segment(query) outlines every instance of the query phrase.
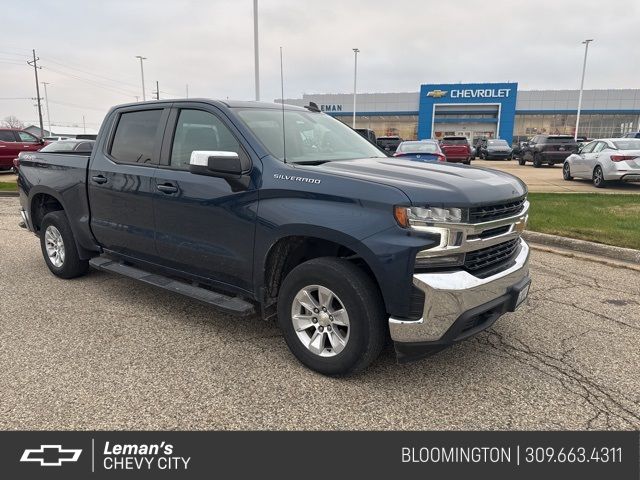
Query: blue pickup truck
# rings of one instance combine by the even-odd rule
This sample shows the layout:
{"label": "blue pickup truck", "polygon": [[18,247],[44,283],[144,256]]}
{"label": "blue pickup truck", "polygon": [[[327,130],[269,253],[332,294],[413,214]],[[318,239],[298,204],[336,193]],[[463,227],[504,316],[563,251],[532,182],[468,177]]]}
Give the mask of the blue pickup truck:
{"label": "blue pickup truck", "polygon": [[89,267],[119,274],[193,298],[238,316],[256,315],[277,321],[290,350],[305,366],[327,375],[348,375],[362,370],[373,362],[389,339],[393,341],[399,362],[419,359],[484,330],[503,314],[517,309],[529,290],[529,248],[520,236],[528,217],[527,187],[518,179],[505,173],[485,169],[391,158],[347,126],[310,106],[306,108],[263,103],[191,99],[137,103],[114,107],[106,117],[91,155],[37,152],[22,156],[17,169],[23,225],[39,237],[45,262],[52,274],[67,279],[87,274]]}

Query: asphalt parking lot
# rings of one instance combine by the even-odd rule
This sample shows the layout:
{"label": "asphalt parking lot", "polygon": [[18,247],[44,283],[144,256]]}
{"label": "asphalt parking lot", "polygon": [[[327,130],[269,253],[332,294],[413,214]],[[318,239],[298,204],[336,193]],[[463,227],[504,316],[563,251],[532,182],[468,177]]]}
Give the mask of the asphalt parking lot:
{"label": "asphalt parking lot", "polygon": [[52,276],[44,265],[36,237],[18,227],[18,199],[0,197],[0,429],[640,429],[640,273],[536,251],[532,259],[533,285],[529,300],[516,314],[508,314],[485,333],[419,363],[398,366],[390,349],[367,372],[348,379],[327,379],[302,367],[289,353],[277,327],[257,319],[235,320],[188,299],[111,274],[93,272],[83,278],[65,282]]}
{"label": "asphalt parking lot", "polygon": [[610,182],[605,189],[597,188],[588,180],[576,179],[572,181],[567,181],[563,180],[562,171],[562,165],[549,166],[545,165],[540,168],[535,168],[529,163],[523,166],[519,165],[517,161],[497,160],[477,160],[472,161],[472,165],[478,167],[486,167],[504,171],[521,178],[527,185],[530,192],[586,193],[615,193],[640,194],[640,183]]}

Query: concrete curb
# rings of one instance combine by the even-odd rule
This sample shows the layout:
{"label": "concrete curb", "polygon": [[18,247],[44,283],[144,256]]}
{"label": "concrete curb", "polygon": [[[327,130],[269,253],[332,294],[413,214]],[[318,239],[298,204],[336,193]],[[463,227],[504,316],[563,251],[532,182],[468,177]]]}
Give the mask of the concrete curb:
{"label": "concrete curb", "polygon": [[0,197],[18,197],[19,195],[18,191],[0,191]]}
{"label": "concrete curb", "polygon": [[590,255],[609,258],[617,261],[630,263],[636,266],[640,266],[640,250],[631,249],[612,246],[581,240],[559,236],[529,231],[525,231],[522,238],[531,243],[556,248],[564,249]]}

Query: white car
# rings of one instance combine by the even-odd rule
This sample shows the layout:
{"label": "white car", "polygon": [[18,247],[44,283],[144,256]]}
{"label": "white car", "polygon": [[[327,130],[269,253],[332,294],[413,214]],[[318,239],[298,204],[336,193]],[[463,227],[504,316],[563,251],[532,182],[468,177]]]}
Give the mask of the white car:
{"label": "white car", "polygon": [[590,179],[596,187],[601,188],[605,187],[608,181],[640,182],[640,139],[622,138],[615,138],[611,139],[599,139],[591,141],[582,147],[578,152],[571,155],[563,162],[563,179],[568,180],[575,178]]}

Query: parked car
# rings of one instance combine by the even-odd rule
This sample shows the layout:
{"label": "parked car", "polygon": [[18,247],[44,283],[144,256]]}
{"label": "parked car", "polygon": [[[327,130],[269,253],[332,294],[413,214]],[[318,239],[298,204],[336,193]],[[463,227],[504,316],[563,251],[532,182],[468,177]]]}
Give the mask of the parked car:
{"label": "parked car", "polygon": [[446,162],[459,163],[463,163],[467,165],[471,163],[472,156],[471,155],[471,148],[468,139],[463,136],[444,136],[440,142],[440,146],[446,157]]}
{"label": "parked car", "polygon": [[396,151],[398,146],[403,142],[402,138],[398,136],[382,136],[377,138],[377,146],[390,156]]}
{"label": "parked car", "polygon": [[567,135],[536,135],[529,141],[524,143],[518,160],[520,165],[525,165],[528,161],[533,163],[533,167],[540,168],[544,163],[552,166],[559,163],[563,163],[568,156],[578,151],[578,145],[573,136]]}
{"label": "parked car", "polygon": [[480,142],[478,154],[479,158],[483,160],[494,159],[505,159],[510,160],[513,152],[513,150],[505,140],[499,139],[485,139]]}
{"label": "parked car", "polygon": [[436,140],[421,140],[419,141],[405,141],[400,144],[393,156],[419,161],[433,161],[446,162],[446,157]]}
{"label": "parked car", "polygon": [[21,151],[35,151],[39,150],[45,145],[45,141],[25,131],[17,129],[3,129],[0,129],[0,171],[12,169],[14,160]]}
{"label": "parked car", "polygon": [[[80,277],[92,266],[193,298],[236,316],[261,315],[265,320],[276,318],[291,351],[305,366],[327,375],[344,375],[364,369],[377,358],[390,335],[400,362],[418,359],[488,328],[504,313],[515,310],[526,298],[529,287],[529,248],[521,236],[528,214],[527,187],[520,179],[500,171],[391,159],[347,126],[325,113],[279,104],[201,100],[173,100],[136,103],[113,108],[105,118],[91,155],[35,152],[20,162],[18,182],[22,217],[26,227],[38,236],[47,269],[60,278]],[[286,146],[283,140],[283,124],[287,125]]]}
{"label": "parked car", "polygon": [[369,129],[360,128],[356,128],[355,131],[358,133],[373,144],[377,145],[375,132],[373,130]]}
{"label": "parked car", "polygon": [[591,179],[595,187],[601,188],[605,187],[609,181],[640,182],[640,139],[631,138],[600,139],[592,141],[580,149],[580,151],[569,156],[563,164],[563,179],[568,180],[575,178]]}
{"label": "parked car", "polygon": [[629,132],[625,134],[624,133],[623,138],[640,138],[640,132]]}

